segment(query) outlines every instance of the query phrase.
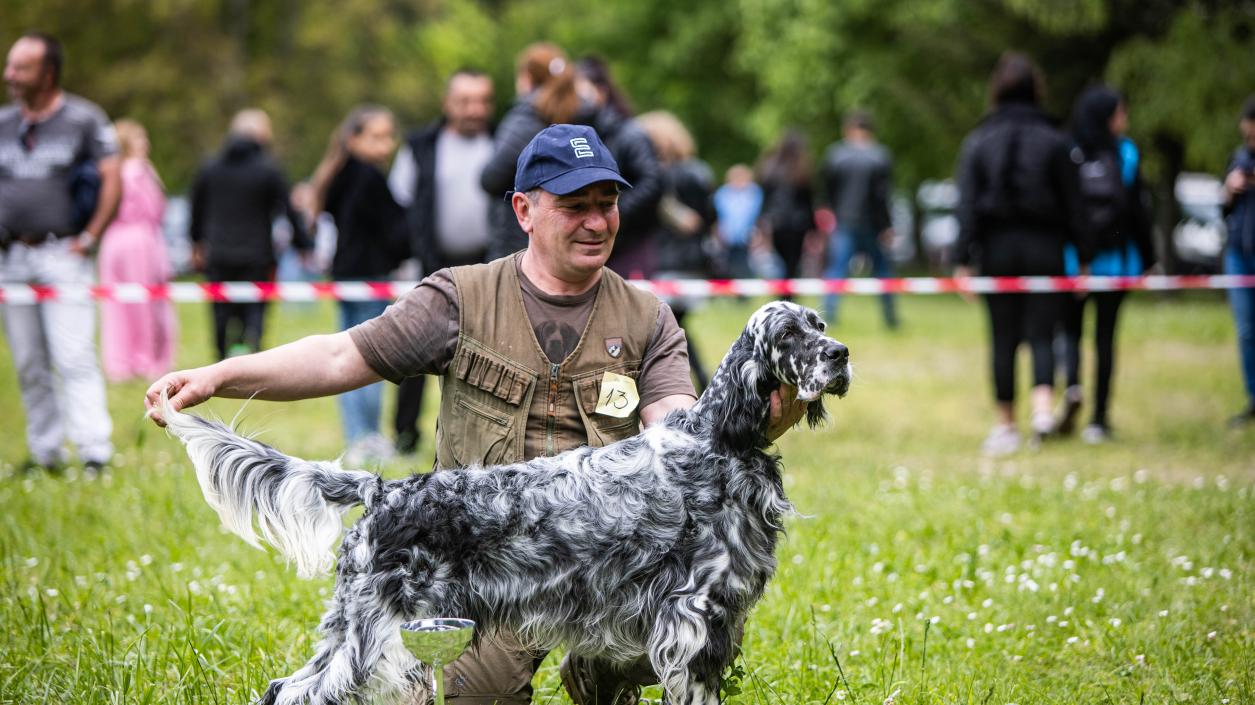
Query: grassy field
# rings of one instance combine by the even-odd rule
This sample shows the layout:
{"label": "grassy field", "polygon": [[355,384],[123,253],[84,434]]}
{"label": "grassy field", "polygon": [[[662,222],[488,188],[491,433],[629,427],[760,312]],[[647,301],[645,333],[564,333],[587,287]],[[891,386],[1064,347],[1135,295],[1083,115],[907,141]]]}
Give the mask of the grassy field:
{"label": "grassy field", "polygon": [[[788,490],[799,512],[779,550],[780,572],[750,618],[731,703],[838,703],[1255,703],[1255,430],[1229,431],[1223,421],[1242,404],[1231,320],[1220,298],[1201,294],[1168,300],[1140,294],[1125,308],[1112,418],[1118,441],[1098,448],[1066,439],[998,461],[982,460],[976,451],[992,419],[982,307],[950,298],[914,297],[903,302],[904,329],[892,334],[881,329],[874,299],[850,299],[837,337],[850,346],[857,376],[848,398],[829,407],[834,420],[820,432],[794,431],[781,441]],[[274,554],[256,551],[225,531],[202,499],[181,446],[142,420],[142,382],[110,387],[119,456],[104,478],[14,474],[25,454],[21,407],[7,348],[0,344],[0,406],[6,429],[0,448],[0,703],[240,703],[260,692],[270,678],[290,673],[309,656],[330,578],[302,582]],[[326,399],[285,405],[249,403],[241,425],[296,456],[331,457],[342,451],[335,403]],[[712,365],[744,324],[751,303],[718,302],[692,317],[693,335]],[[272,310],[270,344],[333,327],[331,305]],[[182,366],[207,363],[210,348],[206,307],[182,307]],[[551,654],[537,679],[537,702],[566,703]],[[430,432],[418,458],[386,467],[389,476],[431,466]],[[203,408],[230,419],[242,404],[218,401]]]}

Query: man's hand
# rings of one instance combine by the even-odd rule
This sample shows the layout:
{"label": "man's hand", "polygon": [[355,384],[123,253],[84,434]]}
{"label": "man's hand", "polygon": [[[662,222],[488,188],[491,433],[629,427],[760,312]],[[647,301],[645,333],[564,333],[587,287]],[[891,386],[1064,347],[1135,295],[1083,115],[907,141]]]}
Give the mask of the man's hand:
{"label": "man's hand", "polygon": [[772,392],[770,399],[770,411],[767,437],[769,441],[774,442],[788,430],[800,422],[806,412],[807,402],[797,400],[797,388],[783,383],[778,389]]}
{"label": "man's hand", "polygon": [[[970,278],[973,274],[972,268],[967,265],[956,265],[953,270],[953,278],[958,279],[965,279]],[[971,291],[965,290],[960,290],[959,295],[966,301],[970,303],[976,301],[976,296]]]}
{"label": "man's hand", "polygon": [[1250,185],[1250,178],[1248,174],[1240,169],[1233,169],[1226,177],[1223,184],[1226,194],[1226,200],[1231,202],[1234,197],[1243,193]]}
{"label": "man's hand", "polygon": [[84,257],[94,255],[98,249],[99,238],[92,234],[90,231],[85,230],[71,241],[68,248],[70,252]]}
{"label": "man's hand", "polygon": [[171,407],[175,412],[196,405],[214,396],[217,386],[214,375],[209,368],[202,367],[194,369],[168,373],[150,386],[145,395],[145,404],[148,416],[160,427],[165,427],[166,423],[158,407],[163,390],[168,393]]}

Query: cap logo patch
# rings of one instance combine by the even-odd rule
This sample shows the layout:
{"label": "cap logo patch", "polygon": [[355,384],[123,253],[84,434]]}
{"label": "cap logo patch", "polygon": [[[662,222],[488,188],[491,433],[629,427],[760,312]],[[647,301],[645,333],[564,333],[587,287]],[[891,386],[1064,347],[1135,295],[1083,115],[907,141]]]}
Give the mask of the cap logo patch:
{"label": "cap logo patch", "polygon": [[583,137],[570,139],[570,144],[574,150],[576,158],[591,158],[595,156],[593,151],[589,144],[587,139]]}

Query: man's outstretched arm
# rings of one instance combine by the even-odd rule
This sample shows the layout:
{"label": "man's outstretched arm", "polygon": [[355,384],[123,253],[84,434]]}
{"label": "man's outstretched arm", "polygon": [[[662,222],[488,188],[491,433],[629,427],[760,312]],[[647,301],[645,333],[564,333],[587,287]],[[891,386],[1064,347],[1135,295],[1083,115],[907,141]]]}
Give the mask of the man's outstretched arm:
{"label": "man's outstretched arm", "polygon": [[160,427],[165,425],[157,407],[163,390],[169,394],[171,406],[176,411],[193,406],[213,397],[244,398],[283,401],[333,395],[383,380],[368,365],[347,332],[309,336],[288,344],[258,353],[227,359],[212,365],[169,373],[152,384],[146,392],[145,403],[149,415]]}

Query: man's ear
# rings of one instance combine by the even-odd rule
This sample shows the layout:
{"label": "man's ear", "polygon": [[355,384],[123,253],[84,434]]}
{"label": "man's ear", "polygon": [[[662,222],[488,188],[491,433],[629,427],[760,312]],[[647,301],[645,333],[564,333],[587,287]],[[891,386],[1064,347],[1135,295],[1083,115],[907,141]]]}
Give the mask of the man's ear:
{"label": "man's ear", "polygon": [[521,192],[515,191],[511,197],[511,205],[519,225],[522,230],[530,236],[532,230],[533,204],[526,194]]}

